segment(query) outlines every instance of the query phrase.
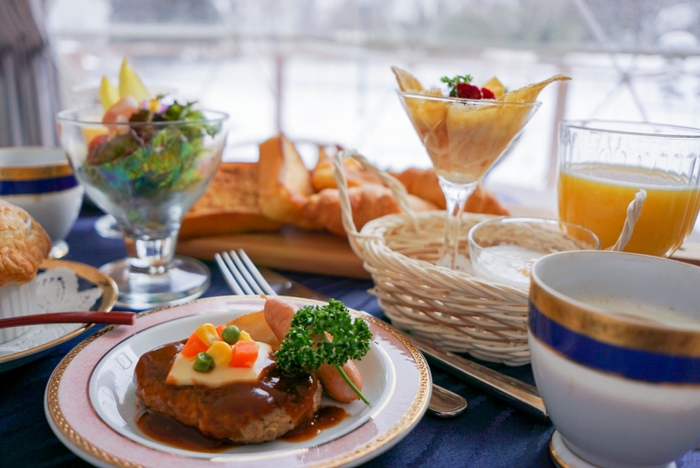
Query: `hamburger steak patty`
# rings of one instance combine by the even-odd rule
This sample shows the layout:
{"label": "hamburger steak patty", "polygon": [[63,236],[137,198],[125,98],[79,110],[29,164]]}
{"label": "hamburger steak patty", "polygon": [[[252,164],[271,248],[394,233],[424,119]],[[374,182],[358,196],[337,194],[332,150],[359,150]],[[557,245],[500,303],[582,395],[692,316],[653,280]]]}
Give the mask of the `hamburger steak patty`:
{"label": "hamburger steak patty", "polygon": [[204,435],[218,439],[227,439],[244,444],[265,442],[277,439],[306,420],[311,419],[320,405],[322,389],[315,375],[292,377],[281,374],[274,364],[264,369],[257,384],[242,383],[213,388],[200,385],[188,386],[176,386],[165,383],[173,358],[184,347],[184,342],[175,342],[156,348],[143,355],[137,363],[134,379],[137,386],[136,395],[149,409],[170,417],[180,423],[197,429]]}

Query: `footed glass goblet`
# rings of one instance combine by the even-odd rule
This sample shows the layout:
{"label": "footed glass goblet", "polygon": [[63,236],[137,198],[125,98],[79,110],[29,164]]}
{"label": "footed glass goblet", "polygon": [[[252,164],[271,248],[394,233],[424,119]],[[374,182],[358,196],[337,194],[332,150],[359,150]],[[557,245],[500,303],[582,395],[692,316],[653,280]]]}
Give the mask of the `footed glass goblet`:
{"label": "footed glass goblet", "polygon": [[477,183],[505,152],[539,107],[539,102],[528,103],[512,102],[490,99],[473,100],[454,97],[446,97],[429,91],[420,93],[398,92],[401,101],[415,129],[429,154],[446,198],[447,214],[442,255],[438,264],[453,269],[470,271],[469,261],[459,253],[459,232],[461,216],[466,200],[476,188]]}
{"label": "footed glass goblet", "polygon": [[199,297],[210,284],[209,268],[198,260],[174,255],[178,233],[183,216],[201,196],[218,170],[226,135],[224,125],[228,117],[224,112],[202,111],[200,119],[139,122],[102,122],[102,107],[61,111],[57,117],[62,145],[67,154],[75,176],[91,199],[105,212],[115,217],[124,236],[128,258],[106,264],[100,269],[115,280],[119,289],[118,305],[137,310],[185,302]]}

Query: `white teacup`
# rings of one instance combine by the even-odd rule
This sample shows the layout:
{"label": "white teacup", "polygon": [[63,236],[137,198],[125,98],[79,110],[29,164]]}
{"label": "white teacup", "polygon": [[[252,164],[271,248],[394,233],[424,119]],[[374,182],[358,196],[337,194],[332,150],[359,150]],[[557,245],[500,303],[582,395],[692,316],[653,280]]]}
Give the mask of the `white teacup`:
{"label": "white teacup", "polygon": [[589,464],[602,467],[639,467],[666,466],[698,445],[700,434],[700,268],[671,260],[633,254],[598,251],[579,251],[552,254],[537,261],[532,268],[530,293],[529,340],[533,370],[538,388],[556,429],[549,447],[554,459],[564,466],[588,466],[582,459]]}
{"label": "white teacup", "polygon": [[63,150],[59,148],[22,147],[18,148],[0,148],[0,198],[24,209],[46,230],[54,245],[50,255],[55,258],[63,257],[68,251],[68,247],[64,240],[70,231],[78,216],[82,202],[84,190],[77,182]]}

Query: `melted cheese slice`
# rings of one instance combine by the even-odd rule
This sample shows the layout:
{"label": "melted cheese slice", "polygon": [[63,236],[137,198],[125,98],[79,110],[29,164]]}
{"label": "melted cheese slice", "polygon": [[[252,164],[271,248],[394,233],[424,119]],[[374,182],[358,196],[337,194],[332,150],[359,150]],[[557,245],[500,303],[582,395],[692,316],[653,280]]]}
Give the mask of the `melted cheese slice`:
{"label": "melted cheese slice", "polygon": [[271,355],[272,349],[268,344],[257,342],[259,346],[258,358],[251,368],[238,368],[226,366],[216,366],[211,371],[204,373],[195,371],[194,366],[195,358],[189,359],[184,357],[178,353],[175,357],[166,380],[167,384],[178,386],[202,385],[214,388],[226,385],[241,383],[258,383],[262,370],[270,365],[274,362]]}

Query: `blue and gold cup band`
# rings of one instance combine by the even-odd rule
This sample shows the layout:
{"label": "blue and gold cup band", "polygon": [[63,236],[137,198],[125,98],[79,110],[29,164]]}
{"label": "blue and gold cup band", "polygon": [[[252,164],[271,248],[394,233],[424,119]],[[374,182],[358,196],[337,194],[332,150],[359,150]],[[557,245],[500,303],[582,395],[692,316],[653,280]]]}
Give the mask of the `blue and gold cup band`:
{"label": "blue and gold cup band", "polygon": [[78,185],[71,168],[66,161],[65,163],[43,166],[30,166],[0,167],[0,196],[8,195],[40,194],[66,190],[74,187]]}
{"label": "blue and gold cup band", "polygon": [[617,317],[585,308],[574,301],[553,294],[536,281],[531,282],[528,327],[536,339],[559,354],[582,365],[630,379],[663,384],[700,384],[700,331],[676,328],[651,326],[644,323]]}

